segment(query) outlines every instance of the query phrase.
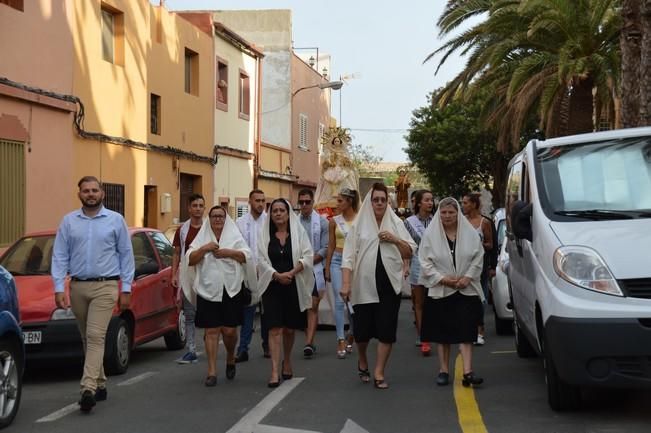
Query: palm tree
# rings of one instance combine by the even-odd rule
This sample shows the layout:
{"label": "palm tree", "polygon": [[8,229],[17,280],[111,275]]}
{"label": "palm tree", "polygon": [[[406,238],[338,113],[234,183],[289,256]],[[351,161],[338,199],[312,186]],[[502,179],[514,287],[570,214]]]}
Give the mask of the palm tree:
{"label": "palm tree", "polygon": [[479,88],[491,88],[494,95],[484,109],[484,121],[498,128],[498,149],[519,148],[522,127],[532,113],[537,115],[547,136],[552,136],[591,131],[597,128],[605,109],[612,119],[618,118],[615,111],[619,105],[619,56],[618,52],[619,16],[613,7],[616,0],[450,0],[438,22],[441,37],[445,37],[471,17],[486,15],[486,19],[452,38],[428,57],[426,61],[439,54],[443,55],[437,69],[443,65],[451,53],[458,51],[469,56],[465,67],[446,87],[435,102],[443,105],[452,98],[466,98]]}
{"label": "palm tree", "polygon": [[638,82],[640,82],[640,47],[642,36],[640,9],[640,4],[639,0],[623,0],[621,12],[622,20],[622,30],[620,36],[620,41],[622,60],[622,79],[621,77],[623,102],[622,103],[622,122],[625,127],[639,126],[639,103],[640,95]]}
{"label": "palm tree", "polygon": [[651,0],[622,0],[621,14],[622,18],[622,29],[620,37],[620,41],[622,60],[621,76],[623,102],[622,103],[622,122],[624,126],[631,127],[647,125],[651,125],[651,84],[650,79],[651,75]]}

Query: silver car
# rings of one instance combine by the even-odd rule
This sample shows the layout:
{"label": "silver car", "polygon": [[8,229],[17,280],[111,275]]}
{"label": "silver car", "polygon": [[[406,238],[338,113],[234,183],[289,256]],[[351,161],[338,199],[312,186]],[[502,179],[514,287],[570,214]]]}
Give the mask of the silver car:
{"label": "silver car", "polygon": [[504,241],[506,229],[505,212],[504,207],[496,210],[493,217],[493,221],[497,232],[497,242],[499,249],[499,253],[497,265],[494,276],[491,281],[490,287],[492,299],[496,330],[497,334],[502,335],[512,333],[513,319],[513,315],[509,290],[509,284],[507,274],[509,263],[509,255],[506,249],[506,243]]}

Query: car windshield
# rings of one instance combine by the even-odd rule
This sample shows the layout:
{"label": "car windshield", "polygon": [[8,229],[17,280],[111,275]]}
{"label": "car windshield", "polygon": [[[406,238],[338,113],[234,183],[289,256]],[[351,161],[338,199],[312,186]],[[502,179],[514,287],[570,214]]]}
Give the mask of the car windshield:
{"label": "car windshield", "polygon": [[54,236],[48,236],[26,237],[21,239],[8,250],[1,260],[0,264],[8,270],[13,276],[32,275],[50,275],[52,252],[54,241]]}
{"label": "car windshield", "polygon": [[541,195],[546,196],[546,200],[554,214],[585,219],[623,219],[651,217],[651,136],[607,141],[569,146],[561,146],[538,149],[537,160],[542,176]]}

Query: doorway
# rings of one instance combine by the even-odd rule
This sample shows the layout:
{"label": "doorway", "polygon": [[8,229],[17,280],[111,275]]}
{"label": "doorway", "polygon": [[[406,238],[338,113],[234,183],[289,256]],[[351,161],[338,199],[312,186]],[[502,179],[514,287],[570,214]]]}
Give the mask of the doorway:
{"label": "doorway", "polygon": [[179,210],[180,222],[186,221],[189,217],[188,208],[188,198],[194,193],[201,193],[201,176],[184,173],[180,173],[180,203]]}
{"label": "doorway", "polygon": [[158,216],[157,187],[153,185],[144,185],[144,208],[143,227],[158,228]]}

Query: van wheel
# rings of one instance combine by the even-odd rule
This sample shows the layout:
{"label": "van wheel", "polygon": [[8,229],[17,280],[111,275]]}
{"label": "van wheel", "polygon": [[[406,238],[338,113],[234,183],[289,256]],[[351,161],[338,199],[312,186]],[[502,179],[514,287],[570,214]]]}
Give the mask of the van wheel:
{"label": "van wheel", "polygon": [[182,309],[178,314],[177,321],[177,328],[173,331],[171,331],[164,335],[164,339],[166,346],[167,350],[179,350],[184,348],[186,344],[185,319],[185,315]]}
{"label": "van wheel", "polygon": [[548,394],[548,401],[551,408],[556,411],[569,411],[579,409],[581,402],[581,394],[580,387],[568,384],[559,377],[553,360],[549,351],[545,351],[543,355],[544,368]]}
{"label": "van wheel", "polygon": [[494,307],[494,316],[496,331],[497,335],[507,335],[513,333],[513,320],[505,319],[501,319],[497,314]]}
{"label": "van wheel", "polygon": [[536,352],[535,351],[523,333],[519,324],[517,316],[514,309],[514,314],[513,327],[515,338],[515,342],[517,354],[521,358],[528,358],[536,356]]}
{"label": "van wheel", "polygon": [[22,351],[19,342],[13,340],[8,338],[3,338],[0,343],[0,428],[3,428],[11,424],[17,413],[20,403],[22,391],[22,376],[21,365]]}
{"label": "van wheel", "polygon": [[130,328],[125,320],[119,317],[116,317],[111,320],[106,337],[104,361],[104,368],[107,375],[118,375],[123,374],[127,371],[130,359],[132,337]]}

